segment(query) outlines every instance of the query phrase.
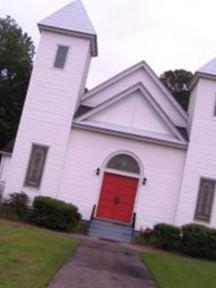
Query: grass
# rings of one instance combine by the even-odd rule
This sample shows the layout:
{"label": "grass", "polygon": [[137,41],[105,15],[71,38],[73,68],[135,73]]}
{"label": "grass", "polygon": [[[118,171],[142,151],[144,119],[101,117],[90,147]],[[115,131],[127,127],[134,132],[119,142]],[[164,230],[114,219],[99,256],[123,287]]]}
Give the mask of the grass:
{"label": "grass", "polygon": [[59,233],[41,229],[28,227],[21,224],[13,223],[6,221],[0,220],[0,287],[9,288],[45,288],[49,282],[60,267],[64,263],[66,262],[68,258],[75,249],[77,245],[76,241]]}
{"label": "grass", "polygon": [[147,266],[151,272],[156,282],[160,288],[216,288],[216,262],[212,262],[199,260],[177,255],[167,253],[165,254],[141,253],[141,259]]}

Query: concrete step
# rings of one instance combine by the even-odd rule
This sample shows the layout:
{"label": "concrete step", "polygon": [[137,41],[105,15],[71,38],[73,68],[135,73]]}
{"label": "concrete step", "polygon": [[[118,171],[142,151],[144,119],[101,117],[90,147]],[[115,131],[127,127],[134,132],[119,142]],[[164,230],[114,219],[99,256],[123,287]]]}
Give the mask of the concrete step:
{"label": "concrete step", "polygon": [[119,238],[123,238],[130,239],[131,237],[132,231],[129,233],[124,233],[120,232],[120,233],[116,231],[104,229],[90,229],[90,234],[92,235],[96,235],[100,236],[100,235],[104,237],[106,236],[110,236]]}
{"label": "concrete step", "polygon": [[115,228],[119,230],[129,231],[131,230],[131,226],[130,225],[114,222],[104,220],[103,222],[103,220],[93,219],[92,223],[91,224],[92,227],[100,227],[104,228],[104,227],[108,228],[112,228],[115,229]]}
{"label": "concrete step", "polygon": [[132,229],[127,229],[115,227],[108,226],[110,227],[104,226],[105,227],[101,226],[98,226],[94,224],[95,225],[91,225],[90,229],[93,230],[99,231],[101,230],[112,231],[114,233],[123,234],[127,235],[131,233]]}
{"label": "concrete step", "polygon": [[132,236],[133,230],[131,226],[119,223],[117,223],[95,219],[93,219],[90,226],[89,235],[117,241],[125,242],[130,243],[132,239]]}
{"label": "concrete step", "polygon": [[127,236],[119,235],[118,233],[118,235],[110,233],[105,233],[101,231],[99,232],[90,232],[91,237],[92,236],[96,236],[100,238],[113,240],[116,241],[130,243],[131,241],[131,239],[132,235],[125,237]]}
{"label": "concrete step", "polygon": [[105,231],[112,231],[114,233],[127,235],[131,234],[132,229],[121,229],[123,228],[118,229],[118,227],[112,228],[114,227],[108,227],[104,226],[104,227],[101,226],[91,225],[90,229],[93,231],[93,230],[96,231],[104,230]]}
{"label": "concrete step", "polygon": [[103,220],[93,219],[92,223],[93,225],[110,227],[115,227],[115,226],[119,228],[127,229],[131,229],[131,226],[129,225],[120,223]]}

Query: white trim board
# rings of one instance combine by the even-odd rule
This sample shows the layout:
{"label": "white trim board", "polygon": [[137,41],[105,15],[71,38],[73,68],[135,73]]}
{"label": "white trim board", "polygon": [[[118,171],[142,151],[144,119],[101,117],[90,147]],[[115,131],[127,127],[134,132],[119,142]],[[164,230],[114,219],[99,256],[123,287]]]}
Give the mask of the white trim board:
{"label": "white trim board", "polygon": [[114,129],[113,125],[107,125],[101,126],[96,123],[88,121],[88,122],[84,121],[80,123],[75,122],[74,120],[72,128],[76,128],[84,130],[91,131],[99,133],[121,137],[133,140],[143,141],[144,142],[172,147],[185,150],[187,149],[188,143],[184,143],[180,141],[166,137],[162,138],[157,135],[151,135],[147,134],[147,133],[142,135],[133,133],[133,131],[123,131],[122,128],[116,127]]}

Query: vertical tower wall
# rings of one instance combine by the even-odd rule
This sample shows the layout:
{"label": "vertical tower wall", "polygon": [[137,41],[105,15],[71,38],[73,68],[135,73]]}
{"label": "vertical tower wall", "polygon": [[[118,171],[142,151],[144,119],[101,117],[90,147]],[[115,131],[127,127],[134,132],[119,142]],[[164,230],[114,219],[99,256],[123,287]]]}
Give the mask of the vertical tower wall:
{"label": "vertical tower wall", "polygon": [[[9,175],[7,182],[5,191],[6,195],[13,192],[19,192],[24,191],[33,197],[39,194],[56,197],[59,187],[61,174],[64,162],[67,145],[73,117],[75,112],[80,95],[84,89],[85,81],[83,75],[87,76],[87,72],[91,58],[90,47],[90,40],[88,39],[65,35],[60,33],[49,32],[43,30],[30,82],[14,148]],[[28,165],[32,144],[48,145],[48,152],[43,173],[41,184],[39,188],[29,187],[24,185],[24,181]],[[58,45],[64,45],[69,47],[64,70],[54,68],[54,63]]]}
{"label": "vertical tower wall", "polygon": [[[205,78],[200,78],[194,89],[191,101],[193,101],[193,110],[191,122],[189,123],[190,127],[190,140],[186,160],[183,179],[175,223],[176,225],[180,225],[193,222],[198,198],[200,181],[202,177],[204,178],[216,181],[216,116],[214,115],[214,111],[216,103],[216,81]],[[211,218],[208,224],[212,226],[216,226],[216,201],[214,201],[212,208]]]}

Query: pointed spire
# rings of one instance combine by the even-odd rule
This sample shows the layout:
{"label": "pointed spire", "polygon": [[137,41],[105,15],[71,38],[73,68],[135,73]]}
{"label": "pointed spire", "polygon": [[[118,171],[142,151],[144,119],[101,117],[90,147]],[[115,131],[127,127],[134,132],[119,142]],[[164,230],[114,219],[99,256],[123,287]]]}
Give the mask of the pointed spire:
{"label": "pointed spire", "polygon": [[71,3],[67,5],[48,17],[39,22],[38,25],[40,30],[54,30],[60,32],[78,36],[86,38],[90,38],[91,41],[92,55],[95,56],[97,55],[97,45],[96,34],[95,30],[87,13],[81,1],[82,0],[76,0]]}
{"label": "pointed spire", "polygon": [[207,74],[216,75],[216,56],[215,58],[208,62],[197,70],[198,73],[203,73]]}

